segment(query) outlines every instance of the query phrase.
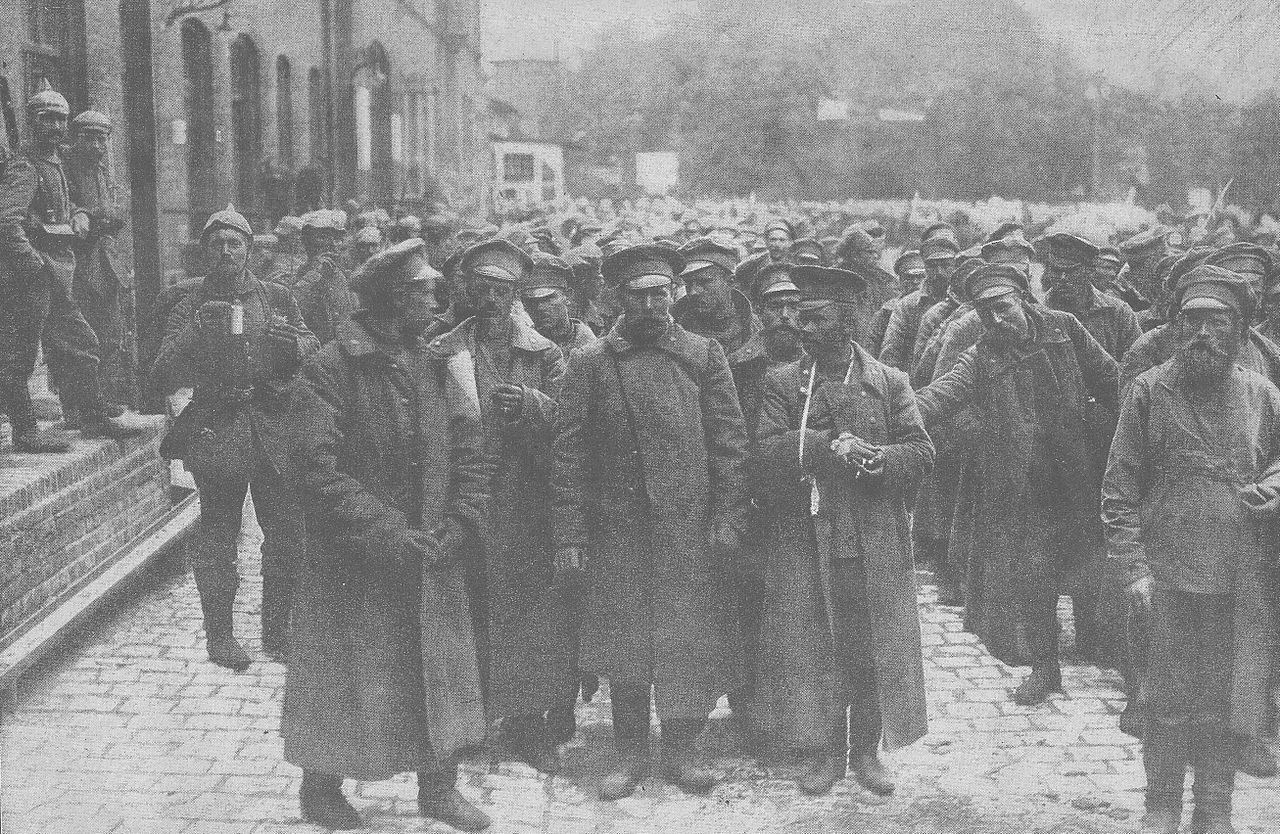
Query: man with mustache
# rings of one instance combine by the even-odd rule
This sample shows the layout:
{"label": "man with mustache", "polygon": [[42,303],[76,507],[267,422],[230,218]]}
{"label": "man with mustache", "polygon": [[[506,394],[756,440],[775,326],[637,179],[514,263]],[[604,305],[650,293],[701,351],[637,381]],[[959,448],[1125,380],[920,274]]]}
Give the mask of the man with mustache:
{"label": "man with mustache", "polygon": [[923,263],[924,276],[919,288],[903,296],[896,310],[891,314],[884,336],[879,358],[882,363],[905,372],[910,372],[915,346],[922,319],[926,312],[946,299],[948,286],[957,265],[956,256],[960,249],[952,238],[940,236],[921,243],[919,255]]}
{"label": "man with mustache", "polygon": [[595,341],[597,337],[585,323],[570,316],[570,288],[573,277],[573,269],[566,261],[556,256],[540,253],[535,256],[530,276],[521,289],[521,301],[539,333],[555,342],[567,359],[573,351]]}
{"label": "man with mustache", "polygon": [[[888,301],[901,295],[901,285],[896,275],[885,270],[880,266],[879,261],[884,246],[883,235],[875,237],[862,225],[854,225],[845,231],[837,250],[837,267],[857,273],[865,281],[865,290],[858,303],[864,304],[863,320],[869,322],[876,311]],[[865,327],[859,336],[868,348],[870,344],[870,333]]]}
{"label": "man with mustache", "polygon": [[1252,737],[1267,708],[1270,665],[1257,660],[1275,655],[1276,622],[1263,571],[1276,569],[1267,531],[1280,513],[1280,389],[1238,362],[1256,300],[1249,286],[1238,275],[1204,263],[1191,270],[1170,299],[1177,345],[1173,359],[1138,376],[1126,397],[1107,466],[1102,503],[1110,556],[1126,568],[1125,584],[1131,605],[1152,617],[1151,655],[1141,694],[1144,704],[1143,761],[1147,782],[1142,834],[1175,834],[1180,828],[1186,767],[1194,771],[1192,833],[1232,834],[1231,809],[1238,742]]}
{"label": "man with mustache", "polygon": [[74,297],[75,251],[91,233],[90,213],[72,202],[60,147],[67,133],[69,106],[65,98],[45,84],[26,104],[32,142],[4,164],[0,177],[0,296],[5,300],[0,306],[0,411],[9,416],[15,451],[33,453],[64,453],[71,447],[66,436],[39,428],[28,387],[41,347],[53,379],[60,383],[60,400],[79,416],[82,437],[126,438],[143,431],[123,417],[123,409],[106,401],[101,376],[99,342]]}
{"label": "man with mustache", "polygon": [[739,686],[739,634],[728,561],[738,554],[746,509],[740,473],[748,448],[743,418],[724,351],[716,341],[692,334],[670,318],[672,286],[685,265],[679,252],[655,244],[626,247],[604,259],[603,276],[617,291],[624,311],[611,332],[574,356],[559,404],[554,446],[554,503],[557,571],[564,585],[584,584],[584,632],[593,637],[582,646],[582,667],[609,679],[615,742],[623,761],[600,785],[600,797],[612,801],[632,794],[649,773],[650,686],[662,728],[662,777],[692,793],[707,793],[719,777],[695,758],[694,744],[718,698]]}
{"label": "man with mustache", "polygon": [[746,294],[733,285],[734,270],[738,263],[738,254],[734,247],[715,238],[703,237],[694,240],[679,249],[687,265],[680,275],[687,293],[672,306],[672,317],[688,332],[716,340],[728,355],[748,342],[760,329],[760,323]]}
{"label": "man with mustache", "polygon": [[550,448],[558,398],[566,367],[564,354],[554,342],[538,332],[517,299],[520,287],[530,281],[534,259],[509,240],[497,238],[474,245],[462,253],[457,270],[471,316],[433,342],[434,349],[448,356],[471,355],[485,436],[485,453],[497,467],[491,483],[492,500],[483,530],[484,562],[473,576],[481,667],[486,684],[486,706],[491,717],[503,719],[513,753],[543,773],[558,773],[562,767],[555,747],[562,740],[553,736],[546,713],[560,711],[551,724],[562,727],[564,709],[572,710],[578,691],[574,639],[567,602],[553,585],[550,490]]}
{"label": "man with mustache", "polygon": [[341,322],[346,321],[358,307],[357,297],[350,287],[348,273],[340,266],[339,247],[346,218],[342,212],[334,210],[317,210],[302,217],[302,235],[308,258],[300,269],[295,291],[305,320],[322,345],[327,344],[335,338]]}
{"label": "man with mustache", "polygon": [[742,292],[748,295],[758,287],[758,273],[766,264],[788,262],[792,260],[790,249],[798,236],[795,225],[784,219],[771,220],[761,232],[763,251],[756,252],[753,246],[751,256],[739,263],[733,270],[733,284]]}
{"label": "man with mustache", "polygon": [[262,549],[263,599],[261,618],[264,650],[279,659],[286,649],[294,573],[304,546],[301,511],[292,481],[288,418],[294,399],[296,376],[302,364],[319,346],[304,321],[293,293],[283,286],[259,280],[246,268],[253,237],[248,220],[230,206],[210,216],[201,234],[206,273],[194,290],[174,306],[152,372],[167,393],[187,385],[194,388],[193,400],[179,416],[160,451],[166,458],[183,460],[195,479],[202,509],[188,548],[204,619],[207,653],[212,662],[239,672],[248,667],[250,659],[233,634],[233,606],[238,587],[237,550],[246,491],[252,489],[254,509],[264,534]]}
{"label": "man with mustache", "polygon": [[868,330],[868,350],[877,357],[882,351],[885,337],[892,315],[901,305],[904,298],[908,295],[919,290],[926,272],[923,260],[918,250],[907,250],[898,257],[894,264],[894,272],[898,279],[901,295],[884,302],[872,317]]}
{"label": "man with mustache", "polygon": [[974,483],[961,483],[957,518],[966,517],[965,540],[954,546],[970,551],[969,585],[966,590],[966,624],[996,658],[1013,665],[1031,664],[1032,670],[1013,695],[1019,705],[1036,705],[1061,688],[1058,642],[1057,602],[1062,583],[1087,560],[1098,539],[1097,493],[1083,412],[1090,397],[1110,405],[1116,400],[1117,365],[1073,315],[1030,304],[1025,298],[1026,274],[1016,264],[987,264],[972,274],[968,288],[985,330],[979,343],[962,354],[957,365],[917,393],[921,414],[930,429],[966,408],[972,408],[978,432],[974,462],[962,475]]}
{"label": "man with mustache", "polygon": [[919,417],[905,373],[883,366],[858,344],[863,283],[856,274],[825,267],[797,267],[794,271],[801,288],[799,322],[805,357],[771,371],[766,379],[757,437],[759,465],[770,473],[760,497],[777,518],[768,528],[757,706],[761,724],[771,742],[801,751],[808,759],[796,782],[803,793],[825,795],[852,765],[858,783],[875,794],[888,795],[896,789],[878,754],[882,740],[891,749],[907,745],[926,734],[926,717],[920,635],[906,501],[933,462],[933,447]]}
{"label": "man with mustache", "polygon": [[[771,370],[799,359],[804,355],[797,325],[799,291],[791,276],[793,266],[783,263],[766,265],[759,273],[757,294],[763,328],[746,344],[728,357],[753,453],[764,379]],[[754,500],[754,488],[772,479],[772,474],[752,466],[754,471],[752,512],[738,572],[737,596],[744,651],[744,686],[729,695],[729,702],[738,731],[752,739],[755,729],[751,707],[755,688],[762,594],[762,568],[766,556],[764,533],[771,521],[771,515],[765,504]],[[753,457],[752,464],[760,461]]]}

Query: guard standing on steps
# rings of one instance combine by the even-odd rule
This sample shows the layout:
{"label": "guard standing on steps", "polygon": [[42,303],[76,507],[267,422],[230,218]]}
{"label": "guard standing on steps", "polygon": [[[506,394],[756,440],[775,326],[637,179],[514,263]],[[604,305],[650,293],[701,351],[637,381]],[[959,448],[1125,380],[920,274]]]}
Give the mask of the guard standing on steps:
{"label": "guard standing on steps", "polygon": [[80,413],[82,436],[123,438],[143,431],[121,417],[122,410],[106,402],[101,384],[98,340],[75,301],[73,287],[76,264],[75,247],[91,233],[89,214],[72,203],[60,148],[67,131],[69,105],[64,97],[46,85],[26,103],[33,143],[5,163],[0,180],[0,330],[0,409],[9,416],[16,451],[44,453],[68,451],[67,437],[38,429],[28,385],[36,366],[39,349],[43,346],[51,377],[60,382],[63,405]]}
{"label": "guard standing on steps", "polygon": [[457,752],[484,741],[485,723],[466,573],[483,556],[478,546],[492,468],[485,454],[471,355],[440,353],[422,337],[434,311],[434,277],[422,239],[409,239],[373,256],[354,277],[362,308],[339,326],[339,335],[308,363],[299,410],[299,474],[306,508],[309,543],[299,578],[281,723],[285,760],[303,769],[300,797],[303,819],[335,830],[362,827],[360,816],[342,795],[342,779],[378,780],[417,770],[419,811],[466,831],[484,829],[490,820],[457,790]]}
{"label": "guard standing on steps", "polygon": [[230,206],[210,216],[201,235],[207,272],[197,288],[173,307],[152,373],[170,390],[193,385],[193,400],[180,415],[160,448],[163,457],[183,460],[195,479],[201,505],[200,518],[188,548],[203,612],[208,655],[212,662],[239,671],[248,667],[250,659],[233,635],[233,606],[238,585],[237,548],[246,490],[252,489],[254,507],[265,538],[262,547],[263,596],[262,609],[262,646],[269,655],[282,657],[286,644],[294,574],[304,546],[302,513],[293,488],[289,457],[291,416],[297,394],[297,371],[319,345],[306,326],[292,291],[278,284],[260,281],[246,267],[253,235],[247,220]]}
{"label": "guard standing on steps", "polygon": [[739,637],[730,561],[738,556],[745,512],[741,475],[747,444],[743,418],[725,354],[716,340],[693,335],[671,320],[672,287],[685,262],[680,253],[656,244],[627,247],[604,260],[604,278],[617,288],[624,312],[609,334],[575,353],[560,398],[553,451],[554,530],[558,581],[569,587],[585,582],[584,632],[593,637],[582,644],[582,667],[610,679],[615,741],[624,765],[601,782],[600,796],[611,801],[632,794],[651,769],[648,745],[651,685],[662,729],[663,777],[690,792],[705,793],[716,784],[717,774],[696,761],[694,745],[719,697],[739,685]]}

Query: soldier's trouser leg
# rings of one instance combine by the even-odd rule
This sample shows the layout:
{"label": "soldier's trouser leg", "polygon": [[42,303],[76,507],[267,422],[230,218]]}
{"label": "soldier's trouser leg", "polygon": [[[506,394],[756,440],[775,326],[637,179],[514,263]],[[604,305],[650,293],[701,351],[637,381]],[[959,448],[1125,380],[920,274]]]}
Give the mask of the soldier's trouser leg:
{"label": "soldier's trouser leg", "polygon": [[15,436],[36,431],[37,425],[28,384],[35,370],[44,323],[49,311],[50,295],[47,280],[41,280],[34,286],[18,284],[7,274],[0,282],[0,410],[8,415]]}
{"label": "soldier's trouser leg", "polygon": [[[123,291],[118,287],[113,287],[101,294],[76,291],[77,305],[98,341],[99,374],[105,389],[109,389],[114,376],[119,373],[123,355],[124,330],[121,297]],[[114,402],[119,400],[114,397],[106,397]]]}
{"label": "soldier's trouser leg", "polygon": [[1023,612],[1023,620],[1031,655],[1033,669],[1058,669],[1060,665],[1059,652],[1059,637],[1060,627],[1057,613],[1058,595],[1042,591],[1031,595],[1024,601]]}
{"label": "soldier's trouser leg", "polygon": [[[1153,597],[1152,648],[1148,675],[1144,682],[1143,697],[1151,716],[1146,728],[1157,733],[1162,726],[1178,728],[1190,741],[1188,756],[1195,772],[1193,791],[1196,804],[1191,831],[1203,831],[1210,823],[1229,824],[1235,764],[1234,749],[1228,723],[1232,679],[1234,599],[1228,595],[1190,594],[1156,586]],[[1149,801],[1153,786],[1148,785]]]}
{"label": "soldier's trouser leg", "polygon": [[615,744],[619,753],[624,759],[635,758],[648,758],[648,741],[650,725],[650,693],[648,684],[615,684],[610,681],[610,694]]}
{"label": "soldier's trouser leg", "polygon": [[752,723],[751,711],[755,690],[762,616],[763,588],[762,583],[750,578],[742,578],[736,588],[740,628],[743,646],[743,684],[728,695],[728,701],[735,721],[742,730],[750,730]]}
{"label": "soldier's trouser leg", "polygon": [[220,479],[208,473],[194,474],[201,508],[200,516],[189,542],[188,551],[192,570],[200,596],[207,642],[212,660],[214,648],[234,642],[233,627],[233,606],[239,582],[237,567],[237,548],[240,531],[243,505],[248,483],[239,479]]}
{"label": "soldier's trouser leg", "polygon": [[74,300],[60,282],[51,282],[49,309],[41,340],[52,377],[60,383],[60,397],[65,404],[73,406],[88,414],[101,413],[104,403],[99,370],[99,342]]}
{"label": "soldier's trouser leg", "polygon": [[255,512],[263,533],[262,556],[263,589],[261,615],[263,648],[268,653],[279,658],[284,652],[287,645],[290,612],[296,572],[305,554],[305,526],[302,507],[295,490],[286,478],[268,470],[255,475],[251,483]]}
{"label": "soldier's trouser leg", "polygon": [[[875,642],[871,634],[873,626],[867,602],[865,570],[861,561],[836,561],[832,568],[833,642],[838,683],[836,697],[841,720],[844,716],[843,704],[848,704],[848,748],[855,756],[875,755],[881,741],[882,721],[875,665]],[[843,756],[847,748],[843,745],[836,750],[837,756]],[[837,730],[845,725],[839,720]]]}

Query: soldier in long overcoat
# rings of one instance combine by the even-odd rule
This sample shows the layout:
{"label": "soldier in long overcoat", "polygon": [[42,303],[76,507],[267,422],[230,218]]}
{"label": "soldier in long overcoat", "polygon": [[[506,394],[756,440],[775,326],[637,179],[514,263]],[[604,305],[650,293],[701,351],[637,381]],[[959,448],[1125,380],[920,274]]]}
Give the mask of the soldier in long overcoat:
{"label": "soldier in long overcoat", "polygon": [[956,367],[916,393],[927,427],[972,405],[979,430],[976,459],[963,473],[951,547],[959,550],[954,561],[967,566],[966,624],[998,659],[1011,664],[1032,663],[1032,672],[1014,695],[1019,704],[1036,704],[1061,687],[1056,608],[1059,593],[1079,571],[1102,556],[1095,457],[1090,452],[1083,411],[1090,397],[1114,408],[1118,367],[1075,317],[1025,302],[1026,274],[1010,263],[983,266],[969,283],[984,320],[985,334],[975,347],[963,353]]}
{"label": "soldier in long overcoat", "polygon": [[544,714],[574,705],[577,693],[575,645],[567,601],[554,585],[550,497],[551,434],[566,363],[556,343],[538,333],[516,296],[534,266],[530,257],[507,240],[495,239],[474,245],[462,255],[458,272],[473,315],[433,342],[436,350],[449,355],[465,352],[474,357],[474,376],[484,426],[486,454],[493,463],[492,500],[484,529],[483,593],[476,596],[481,665],[486,684],[486,704],[490,718],[504,718],[514,753],[545,773],[561,769]]}
{"label": "soldier in long overcoat", "polygon": [[456,792],[456,751],[484,742],[485,722],[465,574],[468,562],[479,558],[479,538],[491,469],[483,452],[479,408],[466,358],[437,353],[419,335],[429,321],[434,301],[423,241],[400,243],[370,261],[358,278],[363,308],[308,365],[295,448],[307,513],[308,544],[295,604],[282,718],[285,759],[304,770],[301,797],[303,819],[336,829],[361,827],[360,817],[341,794],[341,779],[381,780],[403,771],[417,770],[421,811],[467,831],[485,827],[488,818]]}
{"label": "soldier in long overcoat", "polygon": [[[921,644],[907,502],[933,461],[933,446],[923,428],[906,375],[879,363],[857,343],[856,276],[840,275],[841,270],[802,267],[793,271],[802,290],[800,327],[809,356],[771,371],[766,380],[757,438],[759,469],[768,473],[769,526],[756,712],[766,736],[775,746],[803,750],[811,759],[797,781],[805,793],[824,794],[845,774],[850,750],[857,780],[874,793],[890,794],[895,786],[877,756],[882,736],[890,749],[907,745],[925,735],[927,725]],[[857,444],[866,459],[839,458],[832,440]]]}
{"label": "soldier in long overcoat", "polygon": [[741,473],[747,446],[742,415],[725,355],[716,341],[692,335],[670,320],[671,288],[684,263],[679,253],[653,244],[625,248],[604,261],[605,278],[618,287],[625,311],[609,335],[573,354],[558,411],[554,453],[555,530],[558,573],[567,580],[585,561],[583,668],[610,678],[615,740],[624,760],[622,769],[602,781],[601,797],[613,800],[631,794],[649,771],[648,737],[651,684],[663,730],[663,776],[691,792],[705,792],[715,784],[716,774],[695,763],[693,746],[718,698],[739,684],[737,615],[727,561],[738,549],[744,513]]}

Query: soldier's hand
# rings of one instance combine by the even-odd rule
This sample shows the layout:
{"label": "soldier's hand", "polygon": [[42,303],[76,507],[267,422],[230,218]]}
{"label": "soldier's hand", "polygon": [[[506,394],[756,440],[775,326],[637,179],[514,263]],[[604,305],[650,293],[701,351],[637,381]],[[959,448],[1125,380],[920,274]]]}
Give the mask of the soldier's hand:
{"label": "soldier's hand", "polygon": [[713,555],[717,558],[728,559],[735,557],[741,549],[741,543],[739,535],[732,525],[726,521],[718,521],[713,526],[710,543]]}
{"label": "soldier's hand", "polygon": [[563,592],[579,592],[585,580],[585,566],[582,549],[573,547],[557,548],[554,559],[554,585]]}
{"label": "soldier's hand", "polygon": [[91,225],[89,215],[82,211],[78,211],[72,215],[70,224],[73,232],[79,238],[86,238],[90,233]]}
{"label": "soldier's hand", "polygon": [[279,345],[296,349],[301,333],[300,329],[286,321],[273,321],[266,331],[267,338]]}
{"label": "soldier's hand", "polygon": [[405,559],[420,562],[427,570],[437,570],[448,566],[455,558],[454,548],[450,547],[445,540],[448,536],[442,537],[433,532],[418,530],[410,530],[407,537]]}
{"label": "soldier's hand", "polygon": [[1130,583],[1126,588],[1126,596],[1132,609],[1147,614],[1151,613],[1152,599],[1153,579],[1149,574]]}
{"label": "soldier's hand", "polygon": [[493,391],[491,399],[501,415],[508,419],[519,419],[523,411],[524,391],[523,386],[511,384],[504,384],[499,386]]}
{"label": "soldier's hand", "polygon": [[1280,513],[1280,492],[1271,486],[1260,484],[1252,484],[1236,490],[1247,511],[1255,517],[1260,518],[1275,516]]}

